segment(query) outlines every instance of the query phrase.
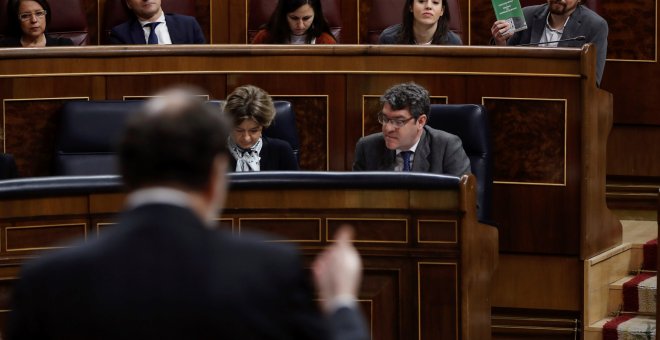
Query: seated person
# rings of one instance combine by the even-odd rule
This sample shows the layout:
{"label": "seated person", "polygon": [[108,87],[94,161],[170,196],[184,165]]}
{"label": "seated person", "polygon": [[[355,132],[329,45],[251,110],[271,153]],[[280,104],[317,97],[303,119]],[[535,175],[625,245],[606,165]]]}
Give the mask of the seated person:
{"label": "seated person", "polygon": [[7,4],[7,12],[9,27],[9,36],[0,42],[0,46],[5,47],[33,47],[56,46],[73,46],[72,40],[67,38],[54,38],[48,37],[45,33],[47,26],[51,20],[51,12],[49,4],[46,0],[9,0]]}
{"label": "seated person", "polygon": [[[515,33],[510,30],[510,25],[507,21],[501,20],[496,21],[491,28],[491,33],[496,44],[514,46],[524,44],[541,44],[538,46],[555,47],[580,47],[586,43],[595,43],[597,50],[597,67],[596,72],[597,84],[600,85],[606,60],[607,48],[608,24],[603,18],[585,6],[581,4],[581,0],[547,0],[547,4],[531,6],[523,8],[527,29]],[[583,40],[556,42],[559,40],[575,38],[580,36],[585,36]]]}
{"label": "seated person", "polygon": [[362,274],[362,261],[352,242],[352,228],[344,227],[338,230],[333,244],[323,250],[311,265],[322,310],[318,308],[310,278],[304,270],[299,252],[293,245],[263,242],[267,237],[243,231],[239,235],[218,227],[218,216],[227,197],[228,183],[226,172],[229,160],[227,154],[228,126],[223,119],[200,101],[196,91],[169,90],[150,101],[130,118],[119,144],[119,159],[123,181],[129,189],[124,210],[117,219],[117,224],[93,240],[49,254],[23,266],[19,281],[14,286],[6,337],[12,339],[262,339],[370,340],[367,326],[356,300]]}
{"label": "seated person", "polygon": [[398,24],[388,27],[381,33],[378,43],[383,44],[452,45],[463,45],[460,37],[449,29],[450,13],[447,0],[406,0],[403,10],[403,19],[402,24]]}
{"label": "seated person", "polygon": [[291,147],[286,141],[275,138],[266,137],[262,135],[263,130],[271,125],[276,113],[272,100],[266,91],[251,85],[245,85],[236,89],[228,96],[223,110],[228,117],[233,120],[233,129],[230,135],[228,146],[231,155],[230,164],[230,169],[237,172],[298,170],[298,163]]}
{"label": "seated person", "polygon": [[113,44],[205,44],[205,38],[199,25],[194,17],[176,14],[164,13],[161,7],[161,0],[126,0],[126,4],[133,13],[134,17],[123,23],[114,27],[111,31],[109,40]]}
{"label": "seated person", "polygon": [[279,0],[278,3],[267,24],[257,33],[252,42],[254,44],[336,44],[336,40],[331,32],[328,24],[323,15],[321,0]]}
{"label": "seated person", "polygon": [[380,100],[382,107],[382,111],[378,113],[378,120],[382,125],[382,133],[377,133],[361,138],[356,145],[353,171],[407,171],[426,172],[459,176],[470,173],[470,161],[462,146],[462,142],[458,136],[426,126],[427,115],[430,110],[430,100],[428,91],[421,86],[412,82],[393,86],[384,93]]}

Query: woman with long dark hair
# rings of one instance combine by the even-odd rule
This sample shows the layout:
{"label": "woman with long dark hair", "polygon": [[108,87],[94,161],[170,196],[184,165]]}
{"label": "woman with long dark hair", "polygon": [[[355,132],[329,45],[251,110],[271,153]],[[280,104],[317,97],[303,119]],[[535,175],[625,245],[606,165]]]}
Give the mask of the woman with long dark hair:
{"label": "woman with long dark hair", "polygon": [[403,20],[401,24],[394,25],[387,28],[382,32],[379,38],[379,44],[403,44],[432,45],[463,45],[460,37],[449,29],[450,13],[447,0],[406,0],[403,10]]}
{"label": "woman with long dark hair", "polygon": [[51,18],[50,6],[46,0],[10,0],[7,4],[7,11],[9,32],[9,36],[0,42],[0,46],[11,47],[32,47],[55,46],[62,46],[73,45],[73,42],[67,38],[54,38],[48,37],[45,33]]}
{"label": "woman with long dark hair", "polygon": [[324,17],[320,0],[279,0],[276,7],[267,24],[257,33],[252,42],[254,44],[335,44],[336,40],[330,30],[329,26]]}

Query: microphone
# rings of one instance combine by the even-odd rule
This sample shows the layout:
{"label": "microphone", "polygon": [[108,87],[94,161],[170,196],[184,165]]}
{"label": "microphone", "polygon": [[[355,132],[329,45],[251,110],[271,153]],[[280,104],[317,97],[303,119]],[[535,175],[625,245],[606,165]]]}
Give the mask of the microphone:
{"label": "microphone", "polygon": [[524,44],[516,45],[519,46],[534,46],[547,44],[571,41],[585,41],[586,37],[582,35],[581,36],[577,36],[572,38],[562,39],[553,41],[533,43]]}

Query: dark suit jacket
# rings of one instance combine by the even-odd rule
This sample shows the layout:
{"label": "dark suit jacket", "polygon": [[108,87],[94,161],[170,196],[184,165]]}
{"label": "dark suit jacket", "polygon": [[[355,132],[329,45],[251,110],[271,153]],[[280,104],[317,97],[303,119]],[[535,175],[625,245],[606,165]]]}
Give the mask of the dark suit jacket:
{"label": "dark suit jacket", "polygon": [[[74,44],[72,40],[68,38],[56,37],[49,37],[47,34],[46,39],[46,46],[73,46]],[[7,37],[7,38],[0,40],[0,46],[5,47],[23,47],[20,41],[20,37]]]}
{"label": "dark suit jacket", "polygon": [[[338,339],[368,339],[366,328],[358,312],[349,308],[339,309],[328,323],[321,315],[314,300],[309,275],[303,270],[297,250],[284,244],[264,243],[262,239],[246,234],[237,239],[226,232],[209,229],[188,209],[171,205],[152,203],[123,213],[118,224],[99,240],[52,254],[25,266],[15,290],[9,328],[9,339],[329,339],[336,335]],[[336,327],[332,335],[329,325]]]}
{"label": "dark suit jacket", "polygon": [[[425,126],[414,156],[412,171],[451,175],[459,177],[470,172],[470,162],[463,148],[460,138],[444,131],[435,129]],[[382,132],[360,138],[356,146],[353,171],[392,171],[396,165],[396,151],[387,149]]]}
{"label": "dark suit jacket", "polygon": [[[291,147],[289,143],[280,139],[263,136],[262,139],[263,143],[261,151],[259,155],[260,157],[260,171],[276,171],[299,170],[298,163]],[[230,165],[231,171],[235,171],[236,165],[236,161],[232,156]]]}
{"label": "dark suit jacket", "polygon": [[[176,14],[165,14],[165,19],[172,43],[173,44],[205,44],[205,38],[198,23],[194,17]],[[143,28],[135,17],[113,28],[112,28],[109,40],[111,44],[146,44]]]}
{"label": "dark suit jacket", "polygon": [[[562,35],[562,39],[573,38],[579,36],[585,36],[586,40],[582,41],[576,41],[560,42],[557,47],[580,47],[586,43],[594,43],[597,48],[597,67],[596,72],[597,84],[600,84],[604,70],[607,52],[607,47],[608,25],[604,19],[588,8],[582,5],[578,5],[576,9],[571,15]],[[535,43],[539,42],[544,31],[549,8],[548,4],[530,6],[523,8],[524,14],[528,29],[515,33],[506,43],[513,46],[522,44]]]}

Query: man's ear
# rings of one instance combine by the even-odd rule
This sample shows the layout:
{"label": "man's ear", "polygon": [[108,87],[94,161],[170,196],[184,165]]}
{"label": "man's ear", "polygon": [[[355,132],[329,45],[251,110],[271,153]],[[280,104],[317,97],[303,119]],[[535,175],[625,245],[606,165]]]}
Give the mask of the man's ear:
{"label": "man's ear", "polygon": [[427,120],[427,115],[425,114],[423,114],[419,116],[417,120],[420,125],[423,126],[426,124]]}

